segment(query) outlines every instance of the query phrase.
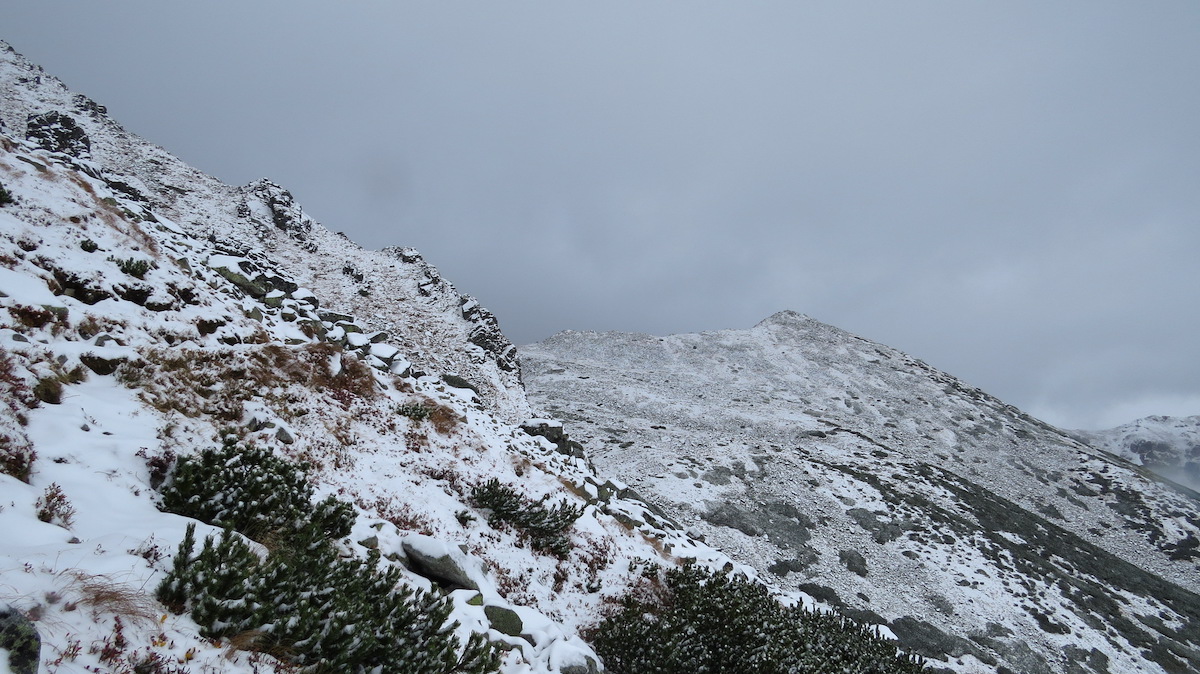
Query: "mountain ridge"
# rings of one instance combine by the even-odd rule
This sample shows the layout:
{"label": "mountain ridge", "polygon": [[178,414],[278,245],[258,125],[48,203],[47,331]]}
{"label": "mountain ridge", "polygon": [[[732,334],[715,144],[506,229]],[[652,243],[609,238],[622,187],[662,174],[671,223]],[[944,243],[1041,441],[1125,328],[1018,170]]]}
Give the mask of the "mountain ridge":
{"label": "mountain ridge", "polygon": [[[824,598],[839,611],[889,625],[903,642],[952,671],[1068,671],[1062,648],[1069,643],[1090,671],[1132,671],[1148,644],[1179,639],[1194,667],[1199,578],[1195,561],[1197,498],[1135,465],[1069,437],[1063,432],[910,356],[795,312],[776,312],[751,328],[666,336],[567,332],[519,349],[534,410],[566,420],[574,438],[599,469],[626,480],[649,501],[708,541],[782,585]],[[1140,620],[1117,610],[1107,616],[1081,596],[1117,605],[1133,596],[1174,606],[1166,610],[1188,627],[1177,634],[1143,633]],[[1122,647],[1094,626],[1105,622],[1130,642]],[[1157,650],[1150,659],[1171,672],[1176,657]]]}

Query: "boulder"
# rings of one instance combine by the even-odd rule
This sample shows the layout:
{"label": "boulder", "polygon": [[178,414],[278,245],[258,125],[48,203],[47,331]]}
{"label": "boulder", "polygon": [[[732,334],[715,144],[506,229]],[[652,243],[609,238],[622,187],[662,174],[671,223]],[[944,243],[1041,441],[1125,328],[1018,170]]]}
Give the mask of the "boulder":
{"label": "boulder", "polygon": [[462,377],[456,374],[443,374],[442,381],[448,385],[455,388],[466,389],[473,391],[477,395],[481,395],[477,387]]}
{"label": "boulder", "polygon": [[248,295],[257,298],[262,298],[269,291],[261,284],[253,281],[243,274],[226,267],[216,267],[215,271],[228,280]]}
{"label": "boulder", "polygon": [[465,555],[432,538],[423,536],[409,536],[402,543],[402,547],[411,568],[414,572],[449,588],[461,588],[479,591],[479,585],[471,576],[467,568]]}
{"label": "boulder", "polygon": [[518,637],[522,635],[523,627],[523,622],[517,613],[511,609],[499,606],[489,605],[485,605],[484,611],[491,628],[509,636]]}
{"label": "boulder", "polygon": [[118,357],[109,358],[101,356],[93,352],[87,352],[79,356],[81,363],[90,369],[95,373],[102,376],[111,375],[127,358],[122,356]]}

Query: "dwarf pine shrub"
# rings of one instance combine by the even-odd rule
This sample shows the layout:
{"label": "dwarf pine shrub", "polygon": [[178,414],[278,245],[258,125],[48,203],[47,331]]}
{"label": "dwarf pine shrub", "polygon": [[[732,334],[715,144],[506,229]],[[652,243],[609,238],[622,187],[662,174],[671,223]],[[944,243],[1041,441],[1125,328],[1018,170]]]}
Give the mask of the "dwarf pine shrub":
{"label": "dwarf pine shrub", "polygon": [[617,610],[589,633],[592,644],[612,674],[695,674],[702,671],[726,674],[797,674],[834,672],[850,674],[913,674],[925,671],[922,658],[899,653],[895,645],[847,618],[780,605],[763,585],[690,566],[667,571],[650,590],[633,593],[622,600]]}
{"label": "dwarf pine shrub", "polygon": [[204,450],[198,455],[179,458],[173,480],[162,491],[164,509],[218,526],[231,528],[253,538],[288,535],[310,524],[329,537],[338,538],[348,535],[354,522],[353,508],[331,496],[316,505],[312,504],[313,490],[300,467],[274,455],[269,448],[239,443],[230,437],[221,448]]}
{"label": "dwarf pine shrub", "polygon": [[116,258],[114,257],[109,259],[116,263],[117,267],[124,273],[139,279],[143,279],[146,273],[151,269],[156,267],[152,261],[143,259],[133,258]]}
{"label": "dwarf pine shrub", "polygon": [[550,495],[534,502],[494,478],[472,489],[472,502],[477,507],[490,510],[489,524],[497,527],[500,523],[511,525],[528,538],[534,548],[564,558],[570,553],[571,545],[565,531],[582,515],[583,508],[563,501],[551,507],[545,507]]}
{"label": "dwarf pine shrub", "polygon": [[[500,658],[482,635],[472,635],[464,646],[455,635],[456,624],[448,621],[452,606],[450,599],[403,587],[399,569],[381,565],[379,551],[371,551],[366,560],[342,559],[329,539],[348,535],[354,519],[352,507],[331,497],[315,505],[311,504],[312,490],[297,467],[264,450],[228,442],[223,447],[180,460],[174,482],[164,490],[164,505],[170,510],[226,528],[220,537],[208,537],[196,554],[194,525],[189,528],[167,575],[157,588],[157,596],[171,611],[190,611],[205,637],[224,638],[242,634],[258,634],[247,647],[285,656],[289,661],[314,672],[395,672],[401,674],[483,674],[497,670]],[[270,538],[274,550],[263,559],[234,530]]]}
{"label": "dwarf pine shrub", "polygon": [[428,419],[431,413],[431,409],[424,404],[416,403],[400,405],[395,408],[396,413],[418,422]]}
{"label": "dwarf pine shrub", "polygon": [[289,544],[262,560],[238,534],[226,529],[219,538],[207,537],[199,554],[194,554],[194,524],[190,527],[176,555],[172,568],[157,590],[157,597],[172,610],[189,610],[205,637],[224,638],[250,633],[259,635],[249,648],[286,656],[291,663],[320,672],[393,672],[401,674],[483,674],[498,670],[499,656],[482,635],[472,635],[464,647],[455,635],[457,624],[448,620],[453,605],[448,598],[405,587],[395,566],[379,571],[379,553],[373,549],[366,560],[340,559],[335,549],[311,526]]}

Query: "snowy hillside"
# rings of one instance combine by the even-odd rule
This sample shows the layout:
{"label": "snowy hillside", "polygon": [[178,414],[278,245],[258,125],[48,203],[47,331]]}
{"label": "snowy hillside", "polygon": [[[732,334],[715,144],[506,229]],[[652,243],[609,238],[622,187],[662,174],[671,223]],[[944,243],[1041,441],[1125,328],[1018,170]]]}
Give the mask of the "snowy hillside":
{"label": "snowy hillside", "polygon": [[[734,568],[727,557],[660,519],[581,459],[563,452],[555,422],[530,420],[514,350],[489,312],[458,292],[411,248],[369,252],[315,223],[283,188],[263,180],[241,188],[224,185],[120,128],[100,107],[0,45],[0,486],[0,671],[81,672],[296,671],[295,664],[333,663],[348,653],[383,652],[393,661],[384,671],[458,671],[469,636],[496,656],[502,672],[596,672],[603,664],[581,635],[657,563],[669,567],[684,559],[715,568]],[[331,591],[333,602],[364,601],[333,589],[284,587],[288,566],[316,560],[344,587],[384,584],[372,607],[415,595],[428,606],[403,619],[428,619],[445,606],[450,618],[411,632],[356,633],[357,611],[300,611]],[[447,669],[420,668],[393,647],[415,633],[452,646]],[[288,592],[295,604],[262,605],[271,592]],[[333,540],[305,539],[321,521]],[[180,548],[189,525],[197,525],[194,547]],[[252,574],[218,588],[218,578]],[[282,640],[313,629],[311,640]],[[239,553],[242,567],[219,561]],[[233,615],[249,628],[237,634]]]}
{"label": "snowy hillside", "polygon": [[1184,417],[1151,416],[1107,430],[1099,431],[1070,431],[1073,437],[1135,463],[1188,487],[1200,492],[1200,416]]}
{"label": "snowy hillside", "polygon": [[600,471],[615,474],[688,530],[787,588],[804,592],[855,618],[888,625],[904,645],[931,658],[931,666],[957,672],[1200,672],[1200,504],[1195,493],[1177,490],[1143,469],[1081,442],[916,359],[793,312],[781,312],[750,329],[661,337],[638,334],[566,332],[520,350],[528,393],[539,413],[560,418]]}
{"label": "snowy hillside", "polygon": [[264,179],[242,187],[225,186],[119,127],[100,107],[0,44],[0,672],[346,672],[572,674],[696,671],[718,660],[722,671],[919,672],[921,660],[899,652],[887,628],[843,621],[800,592],[770,594],[754,573],[645,504],[627,485],[597,472],[552,419],[531,418],[516,353],[492,314],[451,285],[412,248],[366,251],[311,219],[285,189]]}

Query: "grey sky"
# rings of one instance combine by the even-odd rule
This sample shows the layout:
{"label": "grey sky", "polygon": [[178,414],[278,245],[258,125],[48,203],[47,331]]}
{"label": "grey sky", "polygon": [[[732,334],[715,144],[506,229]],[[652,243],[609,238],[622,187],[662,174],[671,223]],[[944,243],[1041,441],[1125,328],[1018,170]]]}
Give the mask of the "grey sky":
{"label": "grey sky", "polygon": [[1112,426],[1151,413],[1200,415],[1200,4],[1193,2],[669,2],[641,1],[569,2],[60,2],[13,2],[1,13],[0,38],[107,107],[118,121],[205,171],[237,185],[266,175],[289,188],[314,217],[368,247],[414,245],[462,291],[481,298],[516,343],[536,341],[564,328],[667,333],[744,327],[787,307],[913,354],[1049,421],[1070,427]]}

